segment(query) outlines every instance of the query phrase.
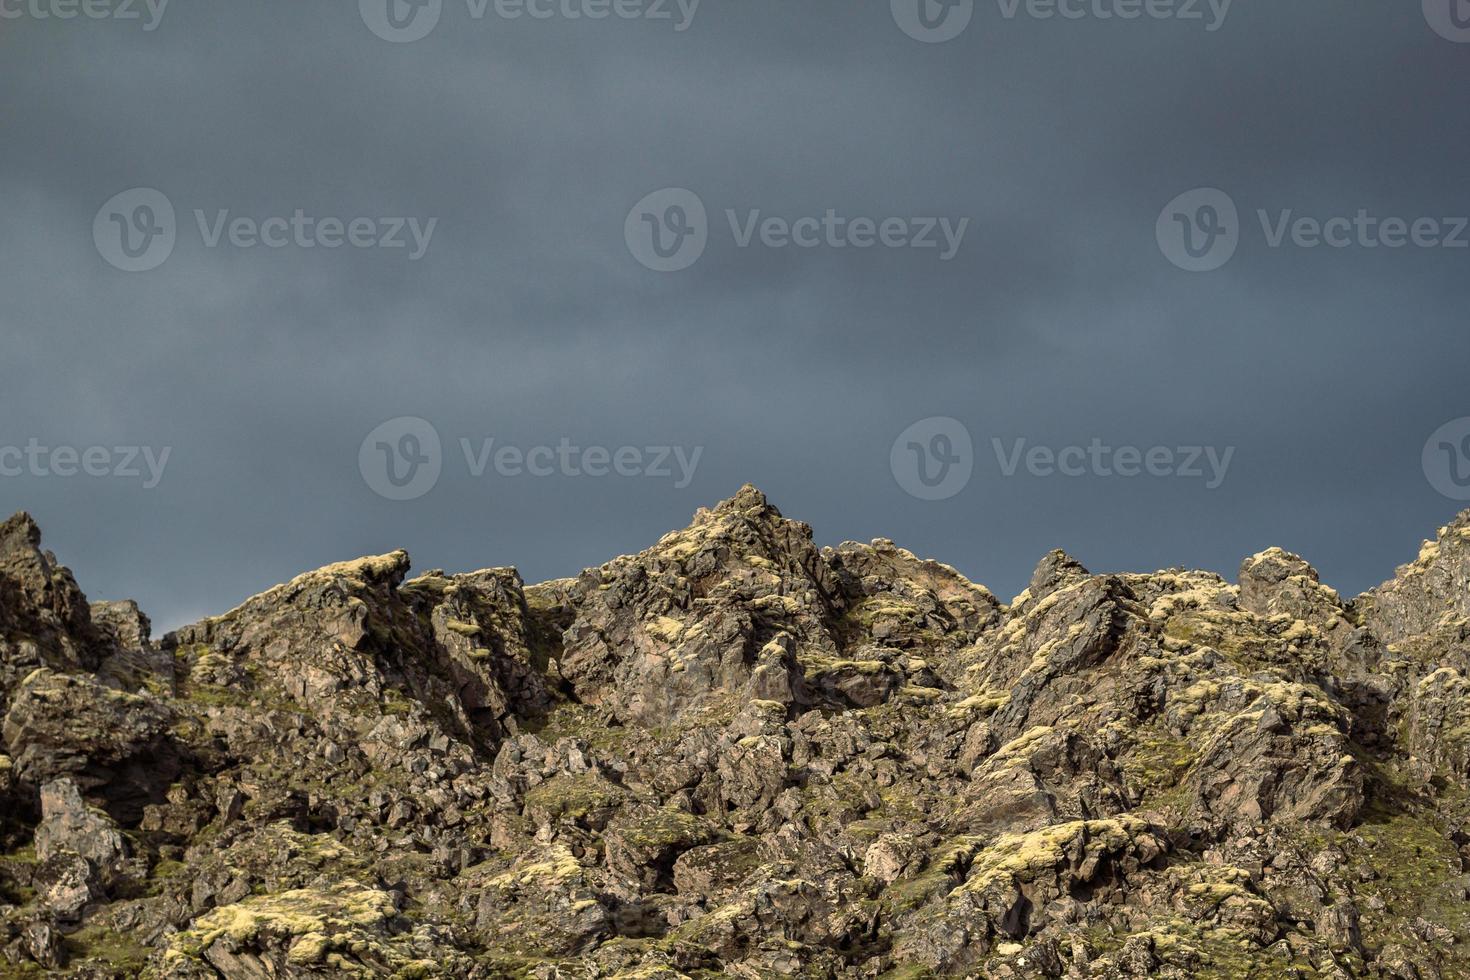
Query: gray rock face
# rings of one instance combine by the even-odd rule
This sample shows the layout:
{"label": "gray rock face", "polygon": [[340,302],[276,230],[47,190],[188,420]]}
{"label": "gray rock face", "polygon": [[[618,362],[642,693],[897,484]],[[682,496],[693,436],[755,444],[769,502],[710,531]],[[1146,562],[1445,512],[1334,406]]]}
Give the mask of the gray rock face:
{"label": "gray rock face", "polygon": [[41,861],[35,872],[33,879],[40,909],[47,913],[60,925],[71,925],[78,922],[89,905],[103,897],[97,883],[97,871],[85,858],[71,851],[60,851]]}
{"label": "gray rock face", "polygon": [[585,572],[570,589],[568,600],[577,615],[565,634],[560,669],[579,701],[604,705],[620,719],[649,724],[671,721],[749,683],[758,652],[780,633],[834,658],[838,651],[830,630],[842,601],[830,570],[813,544],[809,527],[783,519],[758,491],[748,487],[731,500],[697,515],[690,529],[668,535],[649,551]]}
{"label": "gray rock face", "polygon": [[28,514],[19,513],[0,524],[0,710],[5,707],[12,687],[33,670],[45,666],[66,670],[95,670],[103,651],[103,642],[92,626],[88,604],[69,571],[56,563],[54,556],[40,550],[41,532]]}
{"label": "gray rock face", "polygon": [[45,784],[40,790],[41,820],[35,831],[35,848],[37,857],[44,861],[55,855],[70,852],[85,858],[103,875],[119,873],[128,856],[128,847],[115,822],[104,813],[89,808],[83,801],[75,782],[69,778],[61,778]]}
{"label": "gray rock face", "polygon": [[16,779],[37,788],[63,777],[72,779],[85,792],[106,800],[111,811],[124,821],[137,820],[145,804],[160,797],[179,770],[178,752],[169,734],[170,707],[150,697],[128,694],[104,686],[88,675],[68,675],[41,668],[19,684],[0,730],[12,761]]}
{"label": "gray rock face", "polygon": [[108,637],[118,649],[128,651],[142,651],[151,649],[152,623],[133,600],[94,602],[89,605],[91,621],[100,633]]}
{"label": "gray rock face", "polygon": [[88,603],[22,514],[0,527],[0,958],[11,967],[91,977],[858,977],[947,975],[1004,978],[1464,976],[1470,966],[1470,514],[1445,529],[1391,583],[1345,602],[1304,559],[1274,548],[1245,559],[1235,585],[1208,571],[1096,575],[1062,551],[1044,557],[1023,594],[1007,605],[953,569],[880,540],[822,548],[749,486],[645,550],[564,580],[526,586],[513,568],[410,577],[404,552],[323,567],[158,642],[134,603]]}
{"label": "gray rock face", "polygon": [[1399,569],[1396,578],[1363,596],[1358,604],[1365,621],[1385,644],[1395,644],[1414,637],[1442,632],[1458,634],[1464,621],[1470,617],[1470,512],[1466,512],[1450,525],[1440,530],[1435,540],[1426,542],[1417,560]]}
{"label": "gray rock face", "polygon": [[155,647],[151,639],[151,623],[134,601],[94,602],[90,605],[92,623],[111,648],[103,657],[97,671],[98,678],[110,686],[133,692],[146,689],[172,695],[175,687],[174,662],[169,654]]}

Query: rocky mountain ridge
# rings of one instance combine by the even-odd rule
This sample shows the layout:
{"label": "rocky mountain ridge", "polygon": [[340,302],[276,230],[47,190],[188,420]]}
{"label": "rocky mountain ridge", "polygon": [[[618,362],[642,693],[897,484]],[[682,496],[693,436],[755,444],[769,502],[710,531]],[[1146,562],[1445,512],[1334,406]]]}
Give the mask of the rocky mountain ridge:
{"label": "rocky mountain ridge", "polygon": [[567,579],[527,586],[513,569],[413,576],[403,551],[320,568],[157,641],[135,603],[90,603],[23,513],[0,527],[0,974],[192,978],[359,977],[1462,977],[1470,970],[1470,515],[1461,515],[1383,586],[1345,601],[1300,557],[1273,548],[1244,560],[1235,584],[1203,571],[1094,575],[1062,551],[1045,556],[1024,592],[1007,605],[951,568],[882,541],[824,548],[748,486],[650,547]]}

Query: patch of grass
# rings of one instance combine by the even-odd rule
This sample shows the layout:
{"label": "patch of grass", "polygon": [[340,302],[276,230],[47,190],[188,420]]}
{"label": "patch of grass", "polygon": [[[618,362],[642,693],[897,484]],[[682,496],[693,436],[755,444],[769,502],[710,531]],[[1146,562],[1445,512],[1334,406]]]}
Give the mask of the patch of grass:
{"label": "patch of grass", "polygon": [[1136,792],[1144,805],[1162,805],[1178,802],[1176,792],[1195,760],[1195,748],[1183,739],[1155,726],[1147,726],[1133,731],[1134,743],[1119,761],[1130,790]]}
{"label": "patch of grass", "polygon": [[591,775],[578,776],[559,775],[529,790],[524,797],[528,812],[539,812],[550,818],[567,818],[580,821],[597,811],[608,810],[615,806],[623,799],[623,795],[610,783]]}
{"label": "patch of grass", "polygon": [[141,973],[151,952],[149,948],[138,941],[135,935],[116,931],[98,926],[88,926],[64,938],[64,946],[73,968],[84,964],[99,965],[122,976],[136,976]]}

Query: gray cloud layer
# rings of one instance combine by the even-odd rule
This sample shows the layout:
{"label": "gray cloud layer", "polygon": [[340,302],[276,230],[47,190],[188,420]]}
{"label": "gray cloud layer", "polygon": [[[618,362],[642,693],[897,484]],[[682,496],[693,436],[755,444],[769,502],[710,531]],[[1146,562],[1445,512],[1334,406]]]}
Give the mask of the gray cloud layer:
{"label": "gray cloud layer", "polygon": [[[369,32],[354,4],[173,0],[153,32],[134,21],[0,19],[1,331],[5,340],[0,445],[172,446],[162,483],[56,475],[0,477],[0,510],[31,509],[92,596],[134,595],[166,626],[219,610],[299,570],[359,554],[407,546],[421,568],[517,564],[529,580],[561,575],[641,547],[748,480],[828,542],[885,535],[1012,595],[1045,549],[1063,545],[1095,569],[1209,566],[1231,574],[1243,555],[1273,543],[1304,553],[1344,592],[1371,586],[1463,505],[1436,492],[1420,467],[1425,439],[1445,421],[1466,415],[1468,249],[1269,248],[1255,211],[1440,218],[1470,213],[1464,82],[1470,48],[1432,32],[1417,5],[1236,4],[1216,32],[1195,21],[1006,18],[998,1],[977,2],[969,30],[944,45],[910,40],[883,4],[703,0],[688,31],[657,20],[472,19],[463,0],[446,0],[437,29],[415,44],[389,44]],[[1002,476],[990,443],[1236,446],[1227,481],[1213,492],[1194,479]],[[921,250],[736,247],[724,209],[772,214],[970,218],[954,261]],[[439,218],[428,252],[412,263],[401,250],[204,247],[192,213]],[[469,476],[457,439],[516,444],[704,447],[692,484],[645,478]],[[1154,222],[1170,198],[1202,185],[1226,189],[1241,209],[1243,242],[1219,272],[1186,274],[1160,254]],[[444,473],[431,494],[402,503],[376,496],[358,471],[359,444],[377,424],[400,415],[431,419],[444,440]],[[633,261],[623,219],[644,194],[672,185],[696,191],[711,214],[709,249],[689,270],[660,275]],[[157,270],[125,274],[98,256],[91,225],[102,202],[134,186],[160,189],[178,210],[178,245]],[[974,477],[957,497],[930,503],[904,493],[888,467],[899,431],[931,415],[959,418],[975,439]]]}

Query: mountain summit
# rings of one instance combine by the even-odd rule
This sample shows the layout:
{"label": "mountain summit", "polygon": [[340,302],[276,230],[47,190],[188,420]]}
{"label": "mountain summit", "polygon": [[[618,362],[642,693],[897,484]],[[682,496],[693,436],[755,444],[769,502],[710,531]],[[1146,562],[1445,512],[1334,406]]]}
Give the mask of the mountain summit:
{"label": "mountain summit", "polygon": [[1460,977],[1470,971],[1470,512],[1456,519],[1381,588],[1343,600],[1304,559],[1276,548],[1246,558],[1234,583],[1200,570],[1096,575],[1061,550],[1042,558],[1027,590],[1007,605],[953,569],[883,540],[826,549],[750,485],[648,548],[566,579],[527,586],[513,568],[414,575],[404,551],[309,571],[224,613],[157,639],[133,602],[89,603],[24,513],[0,525],[0,972],[88,977],[641,977]]}

